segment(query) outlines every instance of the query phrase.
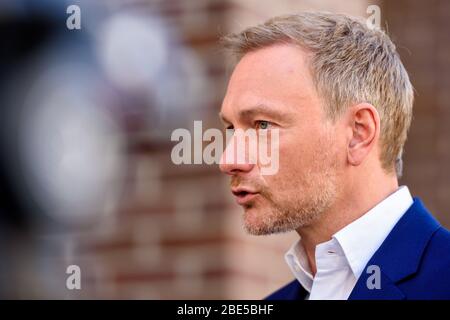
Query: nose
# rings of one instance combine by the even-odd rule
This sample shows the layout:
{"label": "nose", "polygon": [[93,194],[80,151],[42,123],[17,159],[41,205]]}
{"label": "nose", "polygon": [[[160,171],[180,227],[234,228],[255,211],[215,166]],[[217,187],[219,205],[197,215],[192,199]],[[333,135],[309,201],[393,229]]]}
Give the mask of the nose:
{"label": "nose", "polygon": [[224,173],[230,175],[236,175],[240,173],[246,173],[251,171],[255,165],[254,162],[249,160],[253,157],[247,156],[246,158],[246,152],[241,150],[237,151],[236,138],[237,137],[233,137],[225,149],[221,157],[219,165],[220,170]]}

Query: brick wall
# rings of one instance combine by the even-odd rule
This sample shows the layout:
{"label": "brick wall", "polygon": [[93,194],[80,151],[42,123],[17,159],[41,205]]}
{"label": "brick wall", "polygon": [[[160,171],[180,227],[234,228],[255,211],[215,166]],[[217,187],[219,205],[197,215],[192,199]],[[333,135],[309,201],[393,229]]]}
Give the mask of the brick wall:
{"label": "brick wall", "polygon": [[[113,219],[107,220],[94,231],[75,235],[71,238],[72,250],[64,262],[78,264],[82,267],[84,286],[82,292],[70,293],[68,297],[134,298],[155,299],[230,298],[259,299],[293,278],[283,259],[283,254],[296,238],[295,233],[262,237],[246,236],[241,224],[240,208],[235,205],[229,192],[227,179],[220,174],[217,167],[196,165],[176,166],[171,163],[170,156],[171,145],[167,140],[161,139],[155,142],[150,135],[141,132],[131,138],[127,187],[118,215]],[[364,15],[366,6],[364,1],[335,2],[331,1],[306,2],[292,1],[186,1],[154,2],[139,1],[131,2],[133,6],[158,12],[180,31],[184,44],[193,49],[206,68],[210,87],[209,98],[198,109],[191,112],[185,119],[203,120],[208,126],[221,128],[217,116],[224,93],[229,69],[217,44],[218,36],[264,20],[273,15],[308,9],[318,9]]]}
{"label": "brick wall", "polygon": [[[117,215],[105,220],[94,230],[74,234],[62,242],[66,257],[58,260],[57,266],[74,263],[83,267],[83,291],[66,293],[67,298],[82,297],[149,299],[261,298],[292,278],[282,256],[296,237],[295,233],[263,237],[253,237],[245,234],[241,225],[240,209],[234,204],[228,189],[227,179],[220,174],[217,167],[197,165],[175,166],[170,159],[171,145],[167,139],[155,139],[143,129],[130,135],[129,160],[126,189]],[[448,164],[450,149],[448,145],[449,129],[445,124],[450,115],[445,105],[447,95],[449,43],[446,39],[448,27],[448,3],[434,1],[432,6],[416,1],[386,2],[382,8],[382,21],[388,20],[390,32],[401,46],[407,47],[411,54],[400,50],[418,94],[415,109],[415,119],[406,151],[404,180],[414,193],[421,196],[443,222],[450,223],[444,211],[448,208],[450,191]],[[228,76],[224,56],[216,45],[219,35],[245,27],[274,15],[306,9],[318,9],[364,15],[367,5],[365,1],[324,1],[130,1],[129,6],[160,13],[179,32],[186,46],[193,49],[207,72],[208,94],[197,109],[189,111],[183,124],[189,127],[190,120],[203,120],[207,126],[220,127],[217,117]]]}
{"label": "brick wall", "polygon": [[416,0],[408,1],[384,1],[382,8],[382,19],[387,22],[389,33],[397,44],[398,49],[412,81],[415,91],[414,117],[405,150],[404,161],[404,177],[401,182],[408,185],[415,196],[419,196],[440,221],[449,228],[450,224],[450,131],[449,127],[450,117],[449,97],[450,73],[450,2],[436,0],[425,2]]}

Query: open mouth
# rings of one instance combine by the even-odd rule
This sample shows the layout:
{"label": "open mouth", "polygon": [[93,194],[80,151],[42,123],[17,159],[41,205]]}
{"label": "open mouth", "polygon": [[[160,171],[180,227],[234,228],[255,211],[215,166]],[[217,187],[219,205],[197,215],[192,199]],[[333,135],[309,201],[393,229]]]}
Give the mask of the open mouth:
{"label": "open mouth", "polygon": [[248,194],[250,193],[246,191],[233,191],[233,194],[237,197],[243,197]]}
{"label": "open mouth", "polygon": [[232,190],[232,192],[236,199],[236,202],[241,205],[247,204],[249,202],[255,198],[258,194],[259,193],[251,191],[244,189],[234,189],[236,190]]}

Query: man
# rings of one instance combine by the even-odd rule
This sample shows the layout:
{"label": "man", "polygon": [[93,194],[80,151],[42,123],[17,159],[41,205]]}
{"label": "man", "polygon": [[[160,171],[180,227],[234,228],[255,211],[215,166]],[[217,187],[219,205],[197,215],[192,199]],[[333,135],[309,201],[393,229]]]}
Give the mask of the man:
{"label": "man", "polygon": [[231,77],[221,111],[223,121],[228,129],[237,130],[277,131],[279,135],[279,171],[272,175],[262,175],[260,162],[235,161],[235,148],[228,145],[222,157],[220,169],[231,177],[231,190],[244,210],[244,226],[250,234],[260,235],[296,230],[300,238],[287,253],[285,258],[296,279],[268,297],[272,299],[450,299],[450,234],[430,214],[418,198],[413,199],[407,187],[397,185],[401,171],[401,156],[412,116],[413,88],[392,42],[383,31],[368,28],[365,23],[345,15],[322,13],[302,13],[273,18],[265,23],[226,37],[225,43],[240,59]]}

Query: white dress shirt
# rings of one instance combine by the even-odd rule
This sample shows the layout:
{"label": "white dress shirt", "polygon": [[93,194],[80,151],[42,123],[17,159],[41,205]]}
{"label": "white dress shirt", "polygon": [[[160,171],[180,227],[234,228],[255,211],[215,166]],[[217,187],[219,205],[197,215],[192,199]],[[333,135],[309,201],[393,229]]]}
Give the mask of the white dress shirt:
{"label": "white dress shirt", "polygon": [[308,293],[307,300],[324,299],[346,300],[350,295],[358,279],[363,272],[367,263],[381,245],[398,221],[413,203],[413,199],[407,187],[404,185],[362,216],[333,235],[331,240],[317,245],[315,252],[316,267],[317,271],[313,278],[306,254],[299,239],[285,255],[285,259],[296,278]]}

